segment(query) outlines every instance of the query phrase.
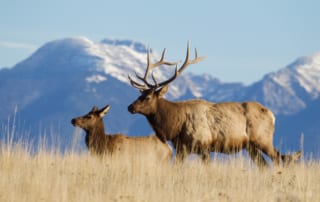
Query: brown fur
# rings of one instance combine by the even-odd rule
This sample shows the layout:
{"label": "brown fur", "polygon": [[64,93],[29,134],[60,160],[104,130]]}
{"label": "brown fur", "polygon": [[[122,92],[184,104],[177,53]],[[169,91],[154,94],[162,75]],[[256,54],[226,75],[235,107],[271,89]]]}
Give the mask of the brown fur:
{"label": "brown fur", "polygon": [[130,137],[120,134],[109,135],[105,135],[105,131],[103,122],[103,118],[109,109],[108,105],[100,110],[96,106],[87,114],[83,116],[72,119],[71,123],[75,126],[77,126],[85,130],[86,134],[86,139],[85,137],[86,144],[90,153],[97,155],[124,155],[129,156],[136,155],[142,157],[150,157],[157,161],[162,162],[168,162],[171,160],[172,152],[170,146],[166,143],[161,142],[155,135],[144,137]]}
{"label": "brown fur", "polygon": [[301,155],[301,151],[291,156],[281,155],[273,146],[273,140],[275,117],[271,111],[257,102],[246,102],[242,103],[238,102],[213,103],[202,100],[192,100],[181,102],[171,102],[162,98],[167,91],[168,85],[180,75],[188,65],[197,63],[205,58],[199,57],[195,49],[195,59],[189,60],[189,45],[188,43],[186,58],[181,67],[176,69],[175,74],[168,80],[158,83],[152,73],[153,85],[148,81],[148,77],[151,70],[161,65],[172,65],[177,63],[167,62],[164,59],[165,50],[163,51],[161,59],[154,64],[150,63],[150,55],[148,50],[146,71],[144,77],[136,76],[143,84],[134,81],[129,75],[128,77],[132,86],[140,90],[141,96],[128,107],[129,112],[143,114],[147,119],[159,138],[164,142],[171,140],[177,151],[176,158],[182,162],[189,153],[196,153],[201,154],[202,158],[205,162],[209,160],[210,156],[210,151],[228,153],[233,153],[245,148],[248,152],[253,161],[261,165],[266,165],[266,162],[261,153],[261,151],[270,157],[274,162],[279,163],[281,159],[285,163],[298,159]]}
{"label": "brown fur", "polygon": [[132,113],[139,113],[145,115],[147,119],[159,138],[164,142],[171,140],[177,152],[176,158],[182,162],[189,153],[194,153],[201,154],[203,160],[207,162],[210,156],[210,151],[214,152],[231,153],[237,152],[243,149],[247,150],[252,160],[260,165],[266,165],[267,163],[261,153],[261,151],[270,157],[275,163],[279,163],[281,160],[285,163],[296,160],[301,156],[301,151],[291,156],[287,155],[282,155],[273,147],[273,140],[275,117],[271,111],[257,102],[235,102],[213,103],[203,100],[192,100],[180,102],[171,102],[161,97],[167,90],[167,86],[158,90],[148,90],[142,91],[142,95],[127,108]]}

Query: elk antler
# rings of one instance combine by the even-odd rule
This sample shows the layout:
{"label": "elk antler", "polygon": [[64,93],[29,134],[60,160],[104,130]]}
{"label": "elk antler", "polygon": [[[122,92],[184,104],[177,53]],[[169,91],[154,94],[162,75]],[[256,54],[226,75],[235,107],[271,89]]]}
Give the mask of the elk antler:
{"label": "elk antler", "polygon": [[[172,66],[170,65],[175,65],[178,63],[176,62],[170,62],[164,61],[164,57],[166,49],[163,50],[161,58],[158,62],[154,63],[155,64],[150,63],[150,49],[148,49],[147,56],[147,68],[145,74],[143,78],[137,75],[137,78],[144,82],[147,86],[152,87],[154,86],[149,83],[148,84],[147,78],[149,73],[151,69],[162,65],[167,65]],[[154,77],[152,73],[152,77],[155,82],[156,82]]]}
{"label": "elk antler", "polygon": [[159,61],[153,64],[152,62],[151,64],[150,53],[150,49],[148,49],[147,56],[147,68],[145,73],[143,77],[139,76],[136,72],[135,74],[138,79],[142,81],[143,81],[144,84],[141,84],[135,81],[128,75],[128,77],[132,86],[139,89],[140,90],[145,90],[149,89],[154,88],[157,86],[157,82],[153,74],[152,73],[152,78],[155,84],[156,85],[151,84],[147,81],[148,75],[151,69],[163,65],[177,65],[177,62],[168,62],[164,60],[165,52],[166,49],[163,50],[161,58]]}
{"label": "elk antler", "polygon": [[[189,58],[189,42],[187,48],[186,58],[183,64],[179,69],[178,71],[177,66],[177,62],[170,62],[164,61],[165,49],[163,50],[161,58],[158,62],[154,63],[155,64],[150,63],[150,51],[148,48],[147,57],[147,68],[144,77],[142,77],[136,74],[136,77],[140,80],[144,82],[144,84],[140,84],[132,79],[128,74],[128,77],[132,86],[141,90],[155,89],[157,88],[168,84],[177,78],[188,65],[197,63],[198,62],[206,58],[204,57],[198,57],[197,51],[195,48],[195,59],[191,60]],[[150,84],[147,80],[148,75],[151,69],[159,66],[162,65],[176,65],[175,73],[172,77],[167,80],[160,83],[157,82],[155,78],[153,72],[151,76],[154,82],[154,84]]]}
{"label": "elk antler", "polygon": [[198,57],[197,49],[195,49],[195,58],[192,60],[189,59],[189,54],[190,50],[189,46],[189,42],[188,41],[187,49],[186,58],[182,66],[181,66],[178,71],[176,66],[175,73],[170,79],[169,79],[160,83],[157,87],[160,87],[168,84],[177,78],[188,65],[198,63],[198,62],[203,60],[207,57]]}

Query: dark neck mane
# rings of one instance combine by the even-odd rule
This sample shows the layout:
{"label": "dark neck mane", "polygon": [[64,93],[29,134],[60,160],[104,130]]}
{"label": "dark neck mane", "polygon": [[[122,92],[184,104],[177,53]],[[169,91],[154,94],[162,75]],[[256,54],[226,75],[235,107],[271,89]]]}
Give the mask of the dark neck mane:
{"label": "dark neck mane", "polygon": [[85,140],[87,146],[90,152],[96,153],[97,154],[101,154],[105,152],[106,151],[107,143],[108,136],[105,135],[105,132],[103,122],[96,127],[86,131],[86,135]]}
{"label": "dark neck mane", "polygon": [[145,116],[150,124],[156,133],[157,136],[164,142],[168,140],[171,140],[176,137],[180,133],[182,126],[181,120],[177,119],[176,113],[181,113],[181,112],[180,108],[176,107],[177,103],[168,101],[168,100],[163,99],[159,99],[157,105],[157,109],[155,113],[151,113]]}

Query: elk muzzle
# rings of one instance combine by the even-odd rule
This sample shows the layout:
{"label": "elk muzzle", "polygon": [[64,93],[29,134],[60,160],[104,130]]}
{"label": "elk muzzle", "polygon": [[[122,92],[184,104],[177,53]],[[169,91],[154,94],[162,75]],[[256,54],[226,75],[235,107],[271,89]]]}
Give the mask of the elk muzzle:
{"label": "elk muzzle", "polygon": [[74,117],[71,121],[71,123],[73,126],[77,126],[77,119],[75,118]]}
{"label": "elk muzzle", "polygon": [[136,113],[137,113],[133,104],[132,104],[128,106],[128,111],[133,114]]}

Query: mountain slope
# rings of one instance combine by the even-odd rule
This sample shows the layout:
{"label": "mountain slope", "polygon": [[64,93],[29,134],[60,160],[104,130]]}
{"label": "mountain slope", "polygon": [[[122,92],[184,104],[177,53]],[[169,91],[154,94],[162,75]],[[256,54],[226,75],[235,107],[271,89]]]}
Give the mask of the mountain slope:
{"label": "mountain slope", "polygon": [[[69,141],[74,129],[70,122],[71,118],[81,115],[89,111],[93,105],[103,106],[108,103],[111,105],[110,113],[105,117],[107,132],[112,133],[120,132],[132,135],[147,135],[152,132],[146,120],[140,115],[134,116],[127,112],[127,106],[139,96],[139,92],[129,85],[128,74],[132,75],[137,74],[143,75],[146,64],[147,53],[144,45],[134,41],[117,41],[105,40],[101,43],[94,43],[85,38],[69,38],[50,42],[41,47],[32,55],[12,68],[0,70],[0,101],[4,104],[0,106],[1,122],[5,123],[7,119],[12,113],[14,108],[18,106],[18,118],[26,127],[22,130],[27,130],[35,140],[42,129],[58,135],[64,141]],[[198,82],[193,82],[186,74],[177,79],[177,84],[171,85],[167,98],[174,99],[185,96],[186,98],[202,96],[206,89],[196,87]],[[174,74],[174,67],[171,71],[161,68],[154,73],[158,80],[163,80]],[[220,86],[216,79],[207,76],[206,81],[212,86]],[[152,51],[152,58],[159,58],[157,54]],[[199,82],[206,85],[200,78]]]}
{"label": "mountain slope", "polygon": [[[139,96],[139,92],[130,85],[127,76],[136,74],[143,75],[146,67],[147,49],[144,44],[130,40],[119,40],[105,39],[98,43],[93,42],[86,38],[69,38],[52,41],[47,43],[37,50],[33,55],[17,64],[13,68],[0,70],[0,121],[4,126],[12,114],[16,106],[18,107],[17,120],[24,127],[19,127],[21,134],[29,133],[32,139],[36,139],[45,132],[58,137],[64,143],[70,143],[74,129],[70,122],[71,118],[84,114],[90,110],[93,105],[103,106],[108,103],[112,106],[109,113],[104,120],[108,133],[122,132],[131,135],[149,135],[152,131],[143,115],[132,115],[128,113],[127,106]],[[225,83],[207,74],[199,75],[185,72],[172,83],[166,96],[170,100],[184,100],[192,98],[202,98],[215,102],[256,100],[270,108],[277,116],[275,140],[275,145],[285,142],[285,149],[298,149],[300,134],[304,132],[306,147],[311,152],[315,152],[320,143],[312,140],[318,140],[320,131],[319,119],[316,112],[319,108],[320,78],[320,53],[311,56],[300,58],[277,72],[271,73],[252,85],[246,86],[240,83]],[[174,67],[161,67],[155,71],[155,77],[160,81],[167,79],[174,73]],[[151,50],[152,61],[159,59],[159,55]]]}
{"label": "mountain slope", "polygon": [[315,54],[311,56],[298,58],[298,59],[286,67],[277,72],[268,74],[260,81],[249,86],[243,98],[248,99],[256,100],[270,107],[274,113],[287,115],[294,114],[307,107],[308,103],[318,98],[320,93],[320,54]]}

